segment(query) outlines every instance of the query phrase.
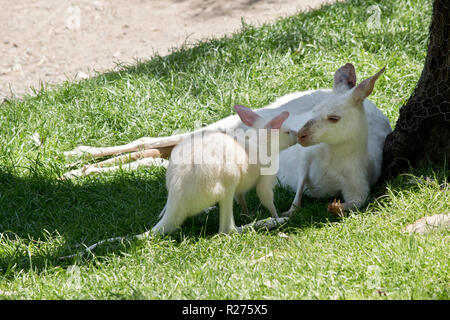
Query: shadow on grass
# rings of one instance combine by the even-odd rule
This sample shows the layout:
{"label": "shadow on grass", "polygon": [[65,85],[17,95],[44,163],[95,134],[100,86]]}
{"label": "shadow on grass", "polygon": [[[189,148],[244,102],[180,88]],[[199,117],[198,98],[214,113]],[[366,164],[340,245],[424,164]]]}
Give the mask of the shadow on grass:
{"label": "shadow on grass", "polygon": [[[157,222],[159,213],[165,204],[167,193],[165,187],[165,168],[153,168],[145,171],[119,173],[113,176],[101,176],[74,181],[61,181],[36,173],[26,177],[17,176],[13,173],[0,171],[0,274],[13,274],[12,270],[32,269],[39,272],[47,268],[48,264],[65,266],[74,262],[69,260],[62,262],[58,258],[79,251],[79,244],[90,245],[106,238],[139,234],[149,230]],[[219,211],[216,207],[207,214],[201,214],[186,221],[179,231],[168,236],[178,243],[187,237],[194,240],[212,237],[217,234],[219,222]],[[304,211],[285,226],[271,232],[322,226],[332,218],[326,212],[324,203],[317,204],[306,198]],[[249,209],[255,214],[251,217],[243,216],[237,203],[234,207],[236,224],[241,225],[249,223],[256,219],[270,217],[268,210],[261,207],[255,191],[250,191],[247,196]],[[95,249],[95,255],[99,257],[110,252],[118,253],[132,249],[139,240],[103,244]],[[275,191],[276,205],[280,213],[288,209],[293,198],[293,193],[277,187]]]}
{"label": "shadow on grass", "polygon": [[[174,74],[181,75],[198,73],[199,67],[212,66],[207,72],[213,74],[219,69],[245,68],[245,65],[251,65],[257,62],[263,54],[274,53],[283,55],[289,52],[297,52],[291,57],[301,59],[302,54],[298,55],[298,46],[314,44],[310,50],[316,50],[318,54],[324,50],[335,54],[337,47],[342,52],[345,48],[351,54],[356,41],[360,41],[365,51],[376,54],[381,48],[387,48],[394,44],[400,47],[405,47],[410,50],[405,52],[411,59],[417,56],[416,48],[410,49],[408,45],[412,42],[420,43],[427,40],[428,35],[424,34],[422,39],[416,39],[418,35],[412,34],[411,30],[399,28],[394,32],[380,28],[377,32],[368,32],[365,26],[367,18],[367,4],[363,1],[353,2],[339,2],[332,4],[324,4],[319,8],[308,11],[277,21],[273,24],[257,27],[243,23],[240,31],[230,36],[225,36],[219,39],[214,38],[204,41],[198,42],[191,46],[182,46],[166,56],[155,55],[150,60],[123,67],[117,72],[109,72],[102,75],[108,80],[112,81],[122,78],[123,73],[146,75],[153,77],[170,79]],[[314,21],[318,19],[330,19],[334,14],[340,17],[335,26],[327,26],[333,31],[337,33],[332,36],[320,37],[323,31],[322,27],[318,28]],[[383,14],[381,18],[388,20],[395,16],[395,10],[389,6],[383,6]],[[348,26],[348,21],[356,22],[356,26]],[[352,37],[341,37],[349,31]],[[211,58],[217,63],[209,64]]]}
{"label": "shadow on grass", "polygon": [[[78,252],[78,244],[90,245],[106,238],[122,236],[132,236],[149,230],[157,221],[158,214],[165,204],[167,193],[165,187],[165,168],[152,168],[135,172],[120,172],[114,175],[101,176],[73,181],[60,181],[37,173],[22,177],[9,172],[0,171],[0,274],[11,277],[17,270],[32,269],[38,272],[48,269],[48,265],[65,266],[72,264],[74,260],[60,261],[59,257]],[[303,196],[302,207],[290,220],[287,224],[271,231],[259,231],[273,233],[295,233],[307,228],[322,228],[330,223],[343,221],[327,213],[326,208],[331,199],[314,199]],[[425,166],[379,184],[373,188],[368,204],[373,203],[377,198],[386,194],[386,187],[393,191],[417,188],[417,184],[430,178],[434,181],[448,183],[448,169],[431,166]],[[171,241],[180,242],[187,238],[196,241],[203,238],[213,238],[217,233],[220,218],[216,207],[207,214],[201,214],[186,221],[179,231],[169,236]],[[258,219],[270,217],[269,211],[261,206],[255,191],[247,193],[248,207],[254,215],[250,217],[242,215],[240,207],[235,203],[234,210],[236,225],[243,225]],[[110,253],[118,254],[131,251],[139,244],[139,240],[103,244],[95,249],[95,257],[102,257]],[[277,186],[275,190],[275,205],[280,213],[288,210],[294,196],[293,192]],[[89,259],[83,259],[78,263],[88,263]],[[366,212],[366,206],[360,210]]]}
{"label": "shadow on grass", "polygon": [[[0,241],[0,273],[16,265],[20,268],[28,268],[32,265],[36,268],[44,267],[47,259],[53,260],[74,250],[76,244],[81,243],[89,244],[109,237],[140,233],[151,227],[156,222],[157,217],[165,202],[164,170],[156,168],[150,170],[151,174],[143,173],[132,173],[118,174],[113,177],[101,177],[79,181],[61,181],[37,175],[24,178],[7,172],[0,172],[0,230],[2,234]],[[31,261],[29,249],[33,252]]]}
{"label": "shadow on grass", "polygon": [[[360,42],[363,49],[370,53],[376,53],[382,48],[388,48],[395,44],[399,47],[410,49],[406,53],[412,59],[417,58],[416,47],[410,48],[410,42],[418,42],[416,34],[411,34],[410,30],[399,29],[394,32],[382,29],[378,32],[368,34],[367,29],[358,25],[365,23],[367,18],[367,6],[362,0],[350,3],[340,2],[333,4],[324,4],[322,8],[316,9],[277,21],[273,24],[260,27],[244,24],[238,33],[218,39],[211,39],[196,43],[191,46],[182,46],[166,56],[155,55],[146,61],[138,61],[132,65],[119,65],[116,71],[107,72],[79,83],[100,81],[101,84],[118,82],[127,76],[142,76],[170,82],[174,80],[172,87],[187,87],[183,92],[193,96],[210,95],[210,87],[190,81],[190,75],[205,73],[209,75],[223,74],[223,70],[240,70],[249,68],[257,63],[263,55],[292,53],[292,59],[302,65],[303,55],[298,52],[299,47],[308,46],[309,54],[320,57],[325,51],[330,55],[335,55],[338,47],[341,55],[351,55],[355,49],[354,41]],[[336,25],[329,26],[334,35],[327,37],[322,37],[323,29],[312,22],[318,19],[332,19],[334,14],[341,18]],[[77,99],[77,94],[72,94],[71,90],[76,90],[77,83],[72,83],[61,91],[66,99]],[[384,5],[382,19],[390,19],[394,14],[393,8]],[[349,27],[345,21],[358,21],[357,26]],[[346,33],[350,33],[351,37],[343,37]],[[305,89],[309,89],[309,83],[305,83]],[[231,77],[236,72],[227,72]],[[41,90],[40,94],[45,94],[46,90]],[[309,73],[315,70],[304,70]],[[168,92],[171,86],[167,85]]]}

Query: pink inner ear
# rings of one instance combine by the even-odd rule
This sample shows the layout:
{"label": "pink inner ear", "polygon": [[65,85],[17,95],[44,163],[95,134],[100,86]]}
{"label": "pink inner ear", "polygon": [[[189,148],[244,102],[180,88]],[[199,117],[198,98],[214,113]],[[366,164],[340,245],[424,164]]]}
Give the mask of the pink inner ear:
{"label": "pink inner ear", "polygon": [[279,115],[273,118],[265,127],[265,128],[272,129],[280,129],[285,120],[289,117],[289,112],[285,111]]}
{"label": "pink inner ear", "polygon": [[252,110],[244,106],[240,105],[235,105],[234,108],[237,113],[244,124],[250,127],[252,127],[256,121],[256,120],[260,118],[260,116]]}

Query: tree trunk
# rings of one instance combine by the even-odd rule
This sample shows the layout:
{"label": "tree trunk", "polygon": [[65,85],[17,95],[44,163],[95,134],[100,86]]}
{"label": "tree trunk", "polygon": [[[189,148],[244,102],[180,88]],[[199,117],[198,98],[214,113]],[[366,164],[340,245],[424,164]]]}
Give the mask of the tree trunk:
{"label": "tree trunk", "polygon": [[415,166],[425,160],[440,165],[450,165],[450,86],[449,82],[450,60],[450,0],[435,0],[433,6],[432,20],[430,25],[428,51],[421,76],[412,95],[405,105],[401,107],[399,117],[394,131],[387,137],[384,145],[382,179],[399,173],[411,166]]}

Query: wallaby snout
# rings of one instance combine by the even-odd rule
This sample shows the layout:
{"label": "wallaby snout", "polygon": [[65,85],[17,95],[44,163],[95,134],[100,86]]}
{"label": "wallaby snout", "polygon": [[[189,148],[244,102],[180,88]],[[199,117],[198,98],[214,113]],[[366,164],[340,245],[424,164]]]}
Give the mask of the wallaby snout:
{"label": "wallaby snout", "polygon": [[298,131],[290,129],[289,130],[289,135],[291,139],[289,146],[291,146],[297,143],[298,141]]}
{"label": "wallaby snout", "polygon": [[305,147],[309,146],[313,144],[311,140],[311,134],[310,130],[313,125],[315,121],[313,120],[308,120],[310,121],[306,122],[304,126],[298,131],[297,138],[298,143]]}

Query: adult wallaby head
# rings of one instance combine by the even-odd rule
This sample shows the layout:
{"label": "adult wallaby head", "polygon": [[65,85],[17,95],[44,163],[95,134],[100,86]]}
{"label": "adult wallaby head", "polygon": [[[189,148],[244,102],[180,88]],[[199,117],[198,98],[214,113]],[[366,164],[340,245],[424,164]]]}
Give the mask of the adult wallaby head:
{"label": "adult wallaby head", "polygon": [[279,130],[279,150],[283,150],[297,143],[297,132],[289,128],[283,124],[289,116],[289,112],[285,111],[276,116],[269,120],[262,117],[252,110],[244,106],[240,105],[235,105],[234,108],[237,113],[244,124],[255,129]]}
{"label": "adult wallaby head", "polygon": [[377,73],[371,77],[363,81],[355,87],[356,83],[356,76],[354,66],[348,63],[336,71],[334,78],[333,94],[327,99],[318,104],[312,111],[312,118],[298,131],[298,142],[303,146],[309,146],[321,143],[326,143],[330,145],[340,145],[353,140],[363,142],[367,142],[367,128],[363,105],[363,100],[370,95],[379,76],[384,72],[385,68],[383,68]]}

